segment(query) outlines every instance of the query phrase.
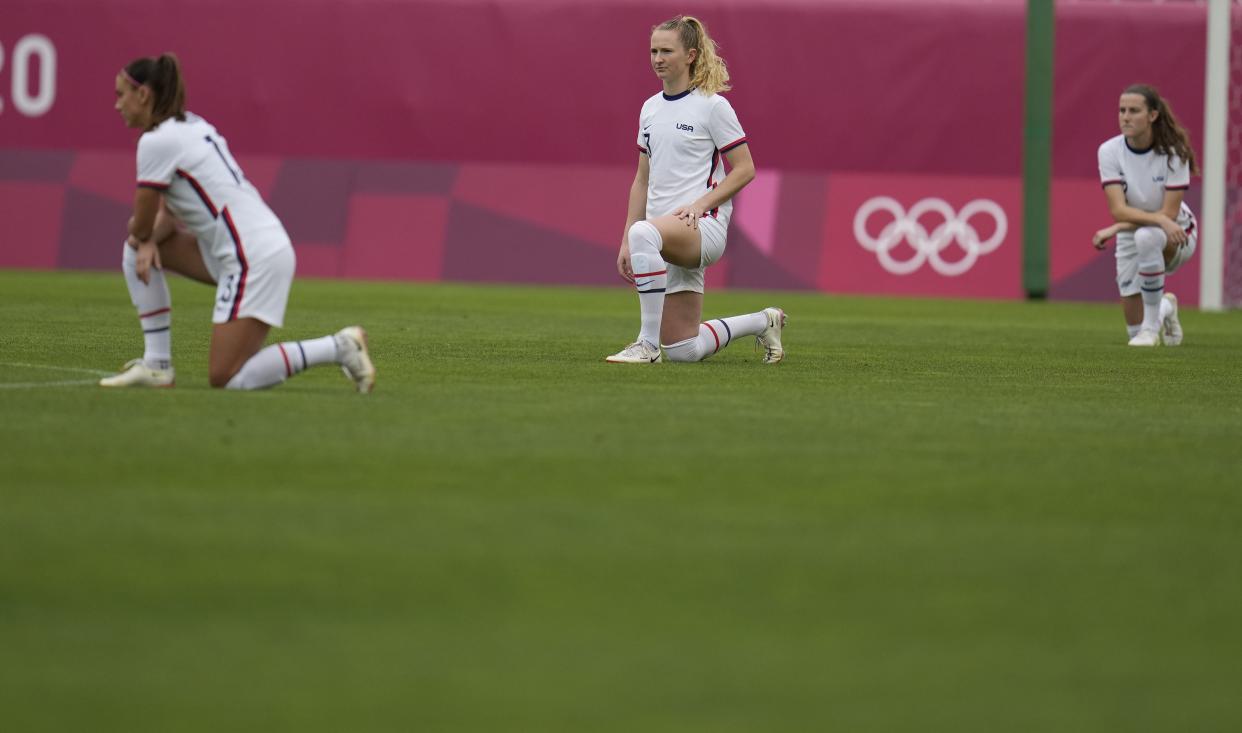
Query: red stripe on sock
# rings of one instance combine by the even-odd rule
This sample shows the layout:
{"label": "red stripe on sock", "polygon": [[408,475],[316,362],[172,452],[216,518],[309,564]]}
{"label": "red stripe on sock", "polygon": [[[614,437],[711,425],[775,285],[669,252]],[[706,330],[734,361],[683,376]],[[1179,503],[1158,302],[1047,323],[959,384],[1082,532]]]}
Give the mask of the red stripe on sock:
{"label": "red stripe on sock", "polygon": [[159,309],[146,313],[139,313],[139,319],[151,317],[165,313],[170,312],[172,308],[168,307],[164,307],[166,308]]}
{"label": "red stripe on sock", "polygon": [[706,326],[712,334],[715,340],[716,344],[714,349],[713,354],[719,351],[720,345],[720,341],[717,333],[713,327],[709,323],[705,322],[702,325]]}
{"label": "red stripe on sock", "polygon": [[283,344],[277,344],[285,364],[287,374],[285,375],[288,377],[292,376],[293,373],[291,367],[289,359],[283,346]]}
{"label": "red stripe on sock", "polygon": [[662,275],[666,274],[667,270],[657,271],[659,272],[645,273],[634,273],[634,277],[645,277]]}
{"label": "red stripe on sock", "polygon": [[1152,277],[1166,274],[1163,270],[1158,272],[1147,273],[1141,272],[1137,274],[1143,277]]}

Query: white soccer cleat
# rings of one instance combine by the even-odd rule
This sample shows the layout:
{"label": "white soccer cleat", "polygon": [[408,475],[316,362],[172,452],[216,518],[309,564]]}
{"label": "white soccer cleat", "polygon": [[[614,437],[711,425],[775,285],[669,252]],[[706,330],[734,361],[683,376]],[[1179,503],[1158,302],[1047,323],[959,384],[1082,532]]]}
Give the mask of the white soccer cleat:
{"label": "white soccer cleat", "polygon": [[376,370],[369,355],[366,332],[361,326],[350,326],[334,334],[337,348],[338,361],[344,374],[355,383],[358,393],[368,393],[372,391],[376,377]]}
{"label": "white soccer cleat", "polygon": [[1160,331],[1155,329],[1141,329],[1128,343],[1129,346],[1155,347],[1160,345],[1161,339]]}
{"label": "white soccer cleat", "polygon": [[635,341],[616,354],[606,357],[605,361],[611,363],[657,363],[661,361],[661,352],[659,348],[645,341]]}
{"label": "white soccer cleat", "polygon": [[767,318],[768,324],[764,331],[756,336],[756,343],[765,349],[763,364],[777,364],[783,359],[784,353],[781,338],[787,320],[786,315],[779,307],[765,308],[763,312]]}
{"label": "white soccer cleat", "polygon": [[99,385],[103,387],[145,387],[164,388],[173,387],[175,382],[175,374],[173,368],[161,369],[155,369],[146,365],[143,359],[139,358],[127,362],[120,373],[100,380]]}
{"label": "white soccer cleat", "polygon": [[1180,345],[1183,339],[1183,332],[1178,315],[1178,301],[1176,295],[1169,293],[1165,293],[1163,297],[1171,305],[1171,312],[1162,322],[1162,336],[1163,344],[1167,346],[1176,346]]}

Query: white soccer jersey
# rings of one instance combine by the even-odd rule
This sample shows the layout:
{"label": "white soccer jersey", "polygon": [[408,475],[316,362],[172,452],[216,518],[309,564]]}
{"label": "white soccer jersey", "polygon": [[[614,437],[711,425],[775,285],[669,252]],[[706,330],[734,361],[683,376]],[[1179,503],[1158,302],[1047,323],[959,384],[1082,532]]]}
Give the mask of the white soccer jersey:
{"label": "white soccer jersey", "polygon": [[[724,154],[746,142],[746,136],[730,103],[719,94],[705,95],[695,89],[669,97],[662,92],[648,99],[641,109],[638,149],[649,156],[649,172],[646,213],[648,219],[670,214],[679,207],[692,203],[724,179]],[[731,199],[709,213],[727,227],[732,209]]]}
{"label": "white soccer jersey", "polygon": [[[1101,144],[1098,150],[1098,161],[1102,186],[1117,184],[1122,185],[1127,205],[1148,212],[1156,212],[1162,209],[1165,191],[1184,191],[1190,187],[1190,167],[1176,155],[1163,155],[1150,148],[1140,151],[1131,148],[1123,135],[1119,135]],[[1194,215],[1184,201],[1176,221],[1182,228],[1193,227]]]}
{"label": "white soccer jersey", "polygon": [[229,151],[226,141],[211,124],[196,115],[187,113],[185,122],[170,118],[139,138],[137,153],[138,186],[153,188],[162,192],[168,208],[197,236],[202,254],[216,261],[207,265],[212,272],[218,272],[217,264],[231,267],[234,262],[245,270],[248,262],[263,259],[291,244],[282,224],[245,176]]}

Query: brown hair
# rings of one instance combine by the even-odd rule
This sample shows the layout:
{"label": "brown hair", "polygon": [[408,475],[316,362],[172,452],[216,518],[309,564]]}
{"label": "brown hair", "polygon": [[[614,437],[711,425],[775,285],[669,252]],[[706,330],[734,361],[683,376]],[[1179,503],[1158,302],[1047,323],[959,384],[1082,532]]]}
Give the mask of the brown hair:
{"label": "brown hair", "polygon": [[691,87],[699,89],[703,94],[709,95],[730,90],[729,74],[724,61],[716,52],[717,45],[709,35],[705,26],[698,18],[686,15],[679,15],[654,27],[652,31],[661,30],[676,31],[684,48],[697,50],[697,57],[690,67]]}
{"label": "brown hair", "polygon": [[170,118],[175,118],[179,121],[185,121],[185,87],[177,57],[171,53],[165,53],[156,58],[146,57],[137,59],[129,63],[124,69],[124,73],[130,82],[150,88],[154,100],[152,113],[154,126]]}
{"label": "brown hair", "polygon": [[1157,153],[1165,155],[1175,154],[1188,165],[1192,174],[1197,176],[1200,172],[1188,133],[1178,122],[1171,108],[1154,87],[1143,84],[1133,84],[1125,89],[1123,94],[1135,94],[1143,96],[1149,110],[1156,111],[1158,115],[1152,126],[1153,134],[1153,146]]}

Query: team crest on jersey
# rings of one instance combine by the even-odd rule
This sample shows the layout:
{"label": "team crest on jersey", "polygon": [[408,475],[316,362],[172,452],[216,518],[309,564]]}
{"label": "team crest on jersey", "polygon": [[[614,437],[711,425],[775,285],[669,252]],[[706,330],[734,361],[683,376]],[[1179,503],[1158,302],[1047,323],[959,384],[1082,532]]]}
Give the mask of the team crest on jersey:
{"label": "team crest on jersey", "polygon": [[1165,176],[1161,175],[1157,176],[1153,176],[1153,178],[1152,179],[1154,183],[1161,183],[1165,181]]}
{"label": "team crest on jersey", "polygon": [[694,128],[692,125],[688,125],[684,123],[676,123],[676,129],[683,130],[690,132],[694,132]]}

